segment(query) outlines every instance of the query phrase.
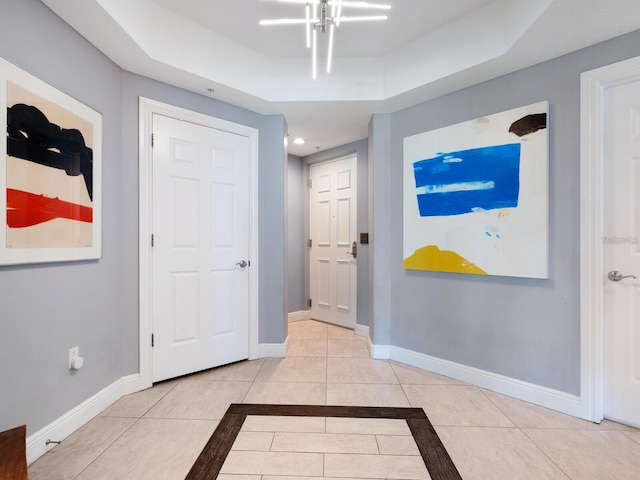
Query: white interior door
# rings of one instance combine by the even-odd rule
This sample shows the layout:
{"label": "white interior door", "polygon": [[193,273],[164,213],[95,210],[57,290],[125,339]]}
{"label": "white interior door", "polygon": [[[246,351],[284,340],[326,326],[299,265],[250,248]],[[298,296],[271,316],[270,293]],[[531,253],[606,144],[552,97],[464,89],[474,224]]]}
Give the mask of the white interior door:
{"label": "white interior door", "polygon": [[[604,414],[607,418],[640,427],[640,80],[608,89],[605,99],[604,138],[605,163],[604,238],[604,264],[605,268],[604,309]],[[631,274],[636,277],[618,279]]]}
{"label": "white interior door", "polygon": [[310,230],[312,244],[310,254],[310,289],[312,304],[310,314],[312,318],[350,328],[355,328],[357,311],[357,261],[352,252],[353,246],[357,239],[357,199],[356,156],[310,166]]}
{"label": "white interior door", "polygon": [[249,286],[249,138],[161,115],[153,114],[153,219],[152,280],[153,382],[248,358]]}

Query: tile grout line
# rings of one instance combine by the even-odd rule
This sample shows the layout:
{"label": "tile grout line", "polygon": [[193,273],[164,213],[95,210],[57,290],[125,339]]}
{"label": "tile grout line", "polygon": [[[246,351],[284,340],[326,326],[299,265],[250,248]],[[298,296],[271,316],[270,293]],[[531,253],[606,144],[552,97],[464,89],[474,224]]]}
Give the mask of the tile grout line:
{"label": "tile grout line", "polygon": [[250,385],[242,399],[240,403],[245,403],[245,401],[248,395],[255,383],[261,372],[264,367],[266,360],[265,358],[261,358],[262,361],[259,368]]}
{"label": "tile grout line", "polygon": [[[476,387],[483,395],[486,398],[512,423],[514,428],[520,432],[535,448],[537,450],[554,465],[558,468],[559,471],[569,479],[571,479],[570,475],[562,468],[548,455],[539,447],[537,443],[532,440],[527,434],[522,427],[521,427],[499,406],[497,402],[488,395],[484,389]],[[513,428],[511,427],[502,427],[505,428]]]}
{"label": "tile grout line", "polygon": [[[135,425],[143,418],[138,416],[134,422],[119,435],[107,446],[86,465],[77,475],[72,478],[75,480],[77,479],[92,465],[119,440]],[[131,417],[123,417],[126,418],[133,418]]]}
{"label": "tile grout line", "polygon": [[525,437],[544,457],[548,458],[550,462],[558,468],[558,470],[570,480],[580,480],[578,479],[574,479],[553,459],[545,452],[541,448],[534,440],[530,438],[524,430],[519,427],[516,427]]}
{"label": "tile grout line", "polygon": [[[170,388],[155,402],[148,409],[143,412],[141,416],[135,417],[121,417],[113,416],[115,417],[101,415],[104,411],[108,409],[111,405],[103,410],[103,411],[90,420],[91,421],[99,417],[106,418],[135,418],[135,421],[120,434],[85,466],[78,474],[73,477],[74,480],[77,479],[92,465],[114,445],[119,440],[130,430],[143,419],[145,415],[163,399],[167,395],[182,381],[179,380]],[[149,388],[153,388],[153,385]],[[126,397],[124,396],[120,398]]]}
{"label": "tile grout line", "polygon": [[639,444],[640,444],[640,438],[638,439],[637,440],[630,435],[630,434],[635,432],[631,431],[627,431],[621,430],[621,434],[622,433],[633,441]]}
{"label": "tile grout line", "polygon": [[515,421],[493,400],[490,396],[486,394],[485,389],[479,387],[475,387],[483,396],[485,398],[503,415],[505,416],[513,426],[514,427],[519,429],[519,427]]}
{"label": "tile grout line", "polygon": [[400,386],[407,403],[410,407],[413,407],[412,403],[409,399],[404,386],[400,380],[395,369],[394,368],[392,362],[391,364],[391,360],[387,360],[390,367]]}

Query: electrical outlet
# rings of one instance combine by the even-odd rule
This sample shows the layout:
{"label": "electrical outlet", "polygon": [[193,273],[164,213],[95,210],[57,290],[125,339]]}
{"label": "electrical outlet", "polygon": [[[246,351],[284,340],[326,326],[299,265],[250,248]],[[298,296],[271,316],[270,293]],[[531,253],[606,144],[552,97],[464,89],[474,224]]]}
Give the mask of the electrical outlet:
{"label": "electrical outlet", "polygon": [[68,367],[69,369],[73,368],[74,360],[76,360],[79,356],[79,346],[75,346],[69,350],[69,360]]}

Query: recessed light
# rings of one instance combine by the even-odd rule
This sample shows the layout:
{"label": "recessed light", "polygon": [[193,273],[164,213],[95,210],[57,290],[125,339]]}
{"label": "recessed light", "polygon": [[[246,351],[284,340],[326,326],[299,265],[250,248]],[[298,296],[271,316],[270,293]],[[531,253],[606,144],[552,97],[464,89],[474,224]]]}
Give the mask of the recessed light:
{"label": "recessed light", "polygon": [[305,140],[302,138],[298,137],[293,140],[293,143],[297,145],[301,145],[305,143]]}

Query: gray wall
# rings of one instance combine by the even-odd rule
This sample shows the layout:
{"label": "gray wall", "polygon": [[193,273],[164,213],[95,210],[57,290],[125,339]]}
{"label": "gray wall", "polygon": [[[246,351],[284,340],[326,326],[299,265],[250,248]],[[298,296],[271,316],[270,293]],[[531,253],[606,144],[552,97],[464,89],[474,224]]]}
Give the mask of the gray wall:
{"label": "gray wall", "polygon": [[[132,199],[122,191],[122,178],[134,172],[125,172],[122,157],[121,118],[121,71],[37,0],[0,0],[0,55],[23,69],[100,112],[103,120],[103,157],[102,260],[94,261],[0,267],[0,430],[25,423],[32,434],[121,377],[137,371],[137,360],[133,364],[130,352],[123,354],[127,336],[137,337],[137,298],[137,280],[122,274],[131,256],[122,219]],[[86,361],[83,369],[71,375],[68,369],[68,349],[77,344]],[[129,243],[136,244],[134,236]]]}
{"label": "gray wall", "polygon": [[[286,338],[285,213],[286,160],[283,141],[287,127],[282,116],[265,116],[122,71],[62,21],[38,0],[0,0],[0,56],[100,112],[103,117],[103,225],[103,257],[98,261],[0,267],[0,431],[26,422],[29,436],[55,420],[121,377],[138,372],[138,97],[143,96],[259,129],[259,194],[260,261],[259,304],[260,342],[281,343]],[[78,344],[86,364],[81,370],[71,374],[67,367],[68,349]]]}
{"label": "gray wall", "polygon": [[[127,209],[126,216],[127,232],[138,232],[138,178],[137,174],[138,156],[138,104],[140,96],[259,129],[259,253],[260,278],[259,283],[259,342],[264,343],[282,343],[286,336],[282,327],[286,322],[286,304],[285,271],[285,217],[284,213],[286,164],[284,160],[285,151],[283,142],[285,127],[284,118],[279,115],[263,116],[244,109],[127,72],[122,72],[122,99],[123,163],[134,169],[135,175],[123,177],[123,185],[129,193],[127,199],[136,207]],[[137,282],[137,235],[134,243],[130,247],[135,255],[127,265],[127,275],[134,276]],[[137,331],[134,354],[137,363]],[[137,301],[137,289],[134,295]]]}
{"label": "gray wall", "polygon": [[307,268],[305,264],[305,255],[307,248],[305,228],[305,221],[306,215],[304,197],[306,184],[302,159],[293,155],[288,155],[287,163],[288,179],[288,217],[287,221],[288,227],[287,265],[288,287],[288,313],[307,310],[305,287]]}
{"label": "gray wall", "polygon": [[[305,165],[304,178],[309,179],[309,165],[320,162],[331,160],[355,153],[357,157],[357,230],[358,236],[357,283],[358,287],[357,298],[357,323],[365,326],[369,325],[369,293],[368,289],[369,275],[369,245],[360,243],[359,233],[369,233],[369,206],[368,199],[369,195],[368,168],[368,139],[358,141],[307,156],[302,159]],[[305,238],[310,238],[309,221],[308,215],[309,209],[309,191],[305,188],[304,193],[305,197]],[[309,298],[309,276],[308,272],[309,258],[308,248],[305,252],[305,264],[307,268],[305,276],[305,286],[306,298]]]}
{"label": "gray wall", "polygon": [[[388,243],[375,236],[375,265],[373,292],[377,295],[377,282],[383,282],[382,294],[390,288],[390,344],[573,394],[580,394],[579,238],[580,118],[580,76],[581,72],[640,54],[640,30],[630,34],[392,114],[389,129],[379,128],[384,119],[374,117],[373,128],[374,233],[389,232]],[[550,278],[545,280],[477,276],[403,270],[402,263],[402,143],[404,137],[542,100],[550,101]],[[383,249],[390,260],[389,276],[380,271],[378,248]],[[374,307],[375,343],[384,343],[384,336],[378,338],[378,325],[385,326],[385,318],[378,318]],[[382,177],[388,173],[390,177],[389,192]],[[383,313],[385,300],[375,299]],[[390,149],[386,152],[386,140],[390,140]],[[390,216],[384,209],[390,204]]]}
{"label": "gray wall", "polygon": [[260,133],[259,198],[259,230],[260,234],[259,247],[260,266],[259,293],[259,339],[261,343],[283,343],[287,335],[287,324],[288,283],[286,270],[287,254],[287,233],[286,229],[287,201],[287,162],[284,144],[287,128],[284,118],[280,115],[264,116]]}
{"label": "gray wall", "polygon": [[391,119],[389,114],[374,114],[369,125],[368,152],[368,163],[369,193],[368,197],[369,213],[370,244],[369,255],[370,270],[369,281],[369,316],[370,336],[374,344],[381,345],[389,345],[391,340],[391,283],[390,270],[391,234],[389,227],[391,220],[391,154],[390,149]]}

